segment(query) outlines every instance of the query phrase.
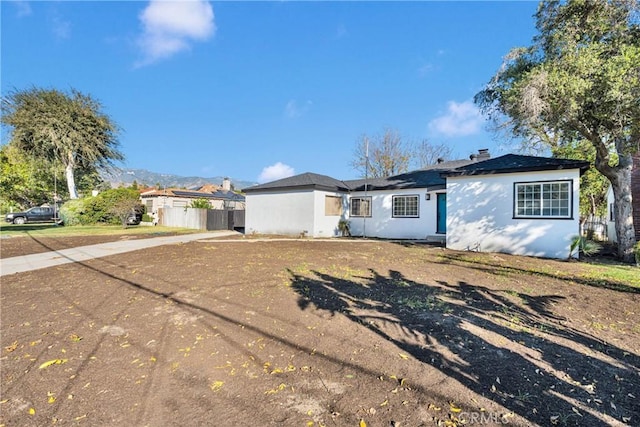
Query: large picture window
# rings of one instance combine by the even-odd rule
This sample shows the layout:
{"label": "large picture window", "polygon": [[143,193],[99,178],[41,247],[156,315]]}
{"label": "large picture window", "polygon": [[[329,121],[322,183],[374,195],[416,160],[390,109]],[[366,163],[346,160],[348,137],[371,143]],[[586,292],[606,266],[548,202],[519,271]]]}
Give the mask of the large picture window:
{"label": "large picture window", "polygon": [[393,208],[392,217],[410,217],[415,218],[419,217],[419,195],[408,195],[406,196],[393,196]]}
{"label": "large picture window", "polygon": [[572,185],[572,181],[554,181],[552,182],[539,182],[515,183],[515,196],[514,217],[529,218],[533,217],[556,218],[571,218],[572,214],[571,191]]}
{"label": "large picture window", "polygon": [[350,217],[371,217],[371,197],[355,197],[350,199]]}

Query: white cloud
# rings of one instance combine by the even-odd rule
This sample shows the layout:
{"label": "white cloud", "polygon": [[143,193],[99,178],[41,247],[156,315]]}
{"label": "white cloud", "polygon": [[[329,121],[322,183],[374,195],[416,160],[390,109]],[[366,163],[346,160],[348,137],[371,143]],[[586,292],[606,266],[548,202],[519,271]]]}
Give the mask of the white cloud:
{"label": "white cloud", "polygon": [[52,31],[55,37],[59,39],[68,39],[71,35],[71,23],[65,20],[57,14],[51,18]]}
{"label": "white cloud", "polygon": [[32,14],[32,10],[30,4],[25,0],[14,0],[10,1],[15,5],[17,12],[17,16],[20,17],[27,16]]}
{"label": "white cloud", "polygon": [[474,105],[472,101],[466,101],[459,104],[454,101],[449,101],[447,108],[447,113],[429,122],[429,127],[431,130],[449,137],[465,136],[477,133],[481,130],[481,126],[484,120],[478,108]]}
{"label": "white cloud", "polygon": [[301,105],[300,106],[296,100],[290,100],[285,107],[284,113],[285,117],[291,119],[295,119],[300,117],[308,112],[312,105],[312,101],[308,100]]}
{"label": "white cloud", "polygon": [[192,41],[204,41],[214,35],[216,29],[213,9],[210,3],[202,0],[189,0],[173,1],[151,0],[139,17],[143,27],[143,31],[138,40],[138,44],[142,51],[143,59],[137,63],[137,66],[144,66],[169,57],[181,51],[189,49]]}
{"label": "white cloud", "polygon": [[430,73],[434,68],[433,64],[428,63],[423,65],[418,69],[418,71],[420,76],[423,77]]}
{"label": "white cloud", "polygon": [[263,183],[272,181],[292,176],[295,174],[295,170],[291,167],[287,165],[280,162],[278,162],[273,165],[265,167],[257,179],[259,183]]}

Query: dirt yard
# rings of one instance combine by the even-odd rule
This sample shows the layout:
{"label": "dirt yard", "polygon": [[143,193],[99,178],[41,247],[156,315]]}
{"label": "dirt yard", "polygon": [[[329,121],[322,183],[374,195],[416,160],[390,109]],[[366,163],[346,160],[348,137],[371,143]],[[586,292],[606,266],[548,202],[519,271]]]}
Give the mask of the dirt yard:
{"label": "dirt yard", "polygon": [[[591,278],[583,264],[501,255],[453,252],[432,246],[373,241],[206,241],[161,247],[42,270],[1,277],[1,370],[0,425],[13,426],[81,425],[92,426],[332,426],[581,425],[640,425],[640,289],[624,283]],[[2,239],[2,257],[37,252],[42,244],[26,238]],[[45,246],[54,250],[84,243],[80,240],[51,239]]]}

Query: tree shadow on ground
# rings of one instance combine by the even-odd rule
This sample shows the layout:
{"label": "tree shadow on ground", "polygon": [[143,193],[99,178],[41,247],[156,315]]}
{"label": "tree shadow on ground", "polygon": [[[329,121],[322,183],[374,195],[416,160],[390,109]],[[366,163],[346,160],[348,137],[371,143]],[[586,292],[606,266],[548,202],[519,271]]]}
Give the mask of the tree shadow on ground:
{"label": "tree shadow on ground", "polygon": [[[225,332],[217,326],[222,324],[239,326],[244,330],[306,354],[311,354],[337,366],[346,367],[370,377],[377,377],[379,372],[352,361],[335,356],[316,353],[316,349],[279,335],[264,325],[256,325],[244,322],[235,316],[216,309],[214,305],[186,300],[179,295],[190,287],[159,276],[148,275],[143,279],[129,280],[126,267],[107,257],[92,261],[75,261],[76,265],[86,270],[87,274],[96,274],[105,279],[113,281],[118,292],[113,292],[89,311],[76,308],[83,315],[74,321],[76,327],[87,319],[97,322],[103,321],[96,312],[102,307],[113,306],[109,316],[109,324],[115,324],[127,315],[128,306],[115,303],[120,290],[126,289],[135,293],[148,294],[176,307],[198,316],[197,322],[209,330],[215,330],[217,338],[230,347],[246,355],[260,371],[269,359],[236,340],[233,334]],[[211,396],[197,396],[187,400],[194,417],[204,415],[213,408],[220,408],[220,402],[224,402],[227,413],[220,417],[220,425],[235,425],[238,419],[243,419],[247,408],[251,408],[253,417],[264,421],[264,425],[287,425],[287,417],[269,406],[256,405],[256,401],[244,395],[232,395],[216,394]],[[90,370],[91,361],[100,351],[109,334],[103,333],[86,351],[87,356],[76,361],[74,375],[65,380],[65,386],[57,393],[62,396],[69,395],[78,385],[85,372]],[[142,402],[140,414],[130,417],[131,425],[147,425],[147,418],[153,409],[150,403],[157,391],[153,389],[153,382],[148,382],[141,391]],[[186,389],[211,389],[206,372],[195,374],[182,369],[174,380]],[[42,350],[14,380],[12,385],[2,390],[7,393],[24,386],[28,373],[33,371],[47,350]],[[135,342],[130,336],[126,343],[138,349],[147,359],[162,351],[149,349],[142,341]],[[299,329],[305,327],[285,315],[269,313],[270,317],[286,322]],[[164,363],[159,359],[150,370],[149,376],[155,378]],[[437,390],[426,390],[416,387],[419,392],[443,399],[444,394]],[[51,289],[71,306],[76,303],[55,287]],[[51,408],[49,415],[56,419],[65,406],[57,405]],[[175,410],[186,401],[176,397],[164,403],[177,406]],[[167,317],[158,336],[166,337],[170,321]],[[254,307],[246,307],[225,299],[223,303],[235,306],[241,312]],[[45,242],[31,236],[50,251],[58,252]],[[203,425],[211,421],[206,419],[193,422]],[[163,291],[158,289],[159,284],[172,290]],[[108,421],[97,419],[96,424],[106,424]],[[279,383],[282,377],[269,376]],[[163,348],[165,339],[160,339]]]}
{"label": "tree shadow on ground", "polygon": [[454,254],[445,253],[440,256],[440,263],[459,263],[467,267],[494,274],[497,273],[514,273],[541,276],[564,281],[573,282],[583,285],[622,292],[633,293],[640,293],[640,288],[613,280],[598,278],[592,278],[578,277],[574,275],[561,275],[537,269],[529,269],[519,268],[512,265],[504,265],[497,262],[493,262],[483,259],[482,260],[474,259]]}
{"label": "tree shadow on ground", "polygon": [[563,319],[554,314],[552,305],[565,297],[554,295],[533,296],[506,290],[498,290],[463,282],[430,284],[413,282],[396,271],[389,271],[387,276],[371,270],[369,277],[357,277],[347,280],[316,272],[304,276],[290,271],[292,286],[299,294],[299,307],[303,310],[317,309],[344,316],[364,326],[416,358],[453,378],[473,392],[488,398],[530,421],[541,425],[558,424],[595,426],[640,420],[640,406],[637,399],[640,388],[640,357],[626,352],[584,332],[563,325]]}

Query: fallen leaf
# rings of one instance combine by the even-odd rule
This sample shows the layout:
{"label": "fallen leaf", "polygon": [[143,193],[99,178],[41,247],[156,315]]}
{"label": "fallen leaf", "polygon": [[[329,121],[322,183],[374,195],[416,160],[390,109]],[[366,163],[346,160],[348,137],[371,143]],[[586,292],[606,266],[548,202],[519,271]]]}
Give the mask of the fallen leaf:
{"label": "fallen leaf", "polygon": [[34,408],[30,408],[29,410],[29,414],[31,415],[35,415],[36,412]]}
{"label": "fallen leaf", "polygon": [[362,418],[359,423],[359,427],[367,427],[367,424],[366,423]]}
{"label": "fallen leaf", "polygon": [[72,334],[71,336],[70,334],[70,340],[74,342],[78,342],[82,340],[83,338],[76,334]]}
{"label": "fallen leaf", "polygon": [[572,411],[581,417],[583,416],[579,411],[577,408],[573,407],[572,406]]}
{"label": "fallen leaf", "polygon": [[462,409],[456,406],[453,402],[449,402],[450,406],[450,411],[456,413],[458,413],[462,411]]}
{"label": "fallen leaf", "polygon": [[406,360],[409,359],[409,356],[405,355],[407,354],[399,353],[399,355],[402,359]]}
{"label": "fallen leaf", "polygon": [[215,392],[219,391],[222,387],[224,383],[223,381],[216,381],[211,384],[210,388]]}
{"label": "fallen leaf", "polygon": [[5,350],[8,352],[12,352],[17,349],[18,343],[18,341],[16,341],[11,344],[11,345],[5,347]]}
{"label": "fallen leaf", "polygon": [[39,369],[43,369],[55,364],[62,364],[67,362],[67,359],[55,359],[42,363],[39,367]]}
{"label": "fallen leaf", "polygon": [[388,403],[388,399],[384,401],[380,404],[380,406],[384,406],[388,405],[389,401]]}

